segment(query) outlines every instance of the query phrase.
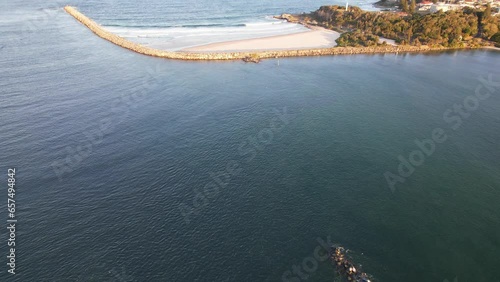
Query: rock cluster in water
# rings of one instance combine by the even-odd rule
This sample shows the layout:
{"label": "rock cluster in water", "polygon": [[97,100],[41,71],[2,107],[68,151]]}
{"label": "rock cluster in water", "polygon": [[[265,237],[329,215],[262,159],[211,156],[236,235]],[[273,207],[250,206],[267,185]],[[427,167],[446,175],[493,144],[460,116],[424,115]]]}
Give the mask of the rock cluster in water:
{"label": "rock cluster in water", "polygon": [[369,275],[361,271],[359,267],[355,266],[349,259],[347,256],[347,251],[342,247],[332,247],[329,256],[330,260],[335,267],[338,273],[349,281],[356,282],[371,282]]}

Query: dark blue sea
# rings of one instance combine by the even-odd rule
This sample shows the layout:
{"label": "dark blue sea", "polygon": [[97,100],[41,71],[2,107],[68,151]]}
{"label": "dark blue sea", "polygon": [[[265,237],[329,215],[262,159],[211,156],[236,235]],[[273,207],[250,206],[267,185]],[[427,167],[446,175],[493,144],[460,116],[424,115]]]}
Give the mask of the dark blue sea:
{"label": "dark blue sea", "polygon": [[[0,281],[251,281],[340,281],[324,254],[329,245],[338,244],[350,249],[352,260],[373,277],[372,281],[389,282],[455,281],[460,282],[500,281],[500,71],[500,52],[486,50],[441,52],[437,53],[336,56],[265,60],[258,65],[239,62],[188,62],[159,59],[136,54],[97,37],[61,9],[68,3],[109,28],[180,30],[180,38],[208,30],[220,34],[231,28],[245,32],[256,24],[269,25],[271,15],[315,10],[328,2],[316,1],[173,1],[15,1],[0,2],[0,186],[1,252]],[[16,275],[10,274],[7,220],[8,174],[9,168],[16,168]],[[371,2],[351,3],[368,8]]]}

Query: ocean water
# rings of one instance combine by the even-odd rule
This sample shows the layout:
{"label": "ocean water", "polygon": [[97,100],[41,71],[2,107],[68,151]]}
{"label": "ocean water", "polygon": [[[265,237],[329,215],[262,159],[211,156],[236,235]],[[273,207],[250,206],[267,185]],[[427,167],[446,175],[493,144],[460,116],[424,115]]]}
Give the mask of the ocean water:
{"label": "ocean water", "polygon": [[[329,4],[345,5],[346,1],[338,1],[329,2],[315,0],[311,1],[292,0],[264,1],[249,4],[248,1],[214,1],[210,0],[168,1],[147,1],[139,5],[131,1],[109,0],[111,1],[87,1],[75,2],[79,9],[109,30],[132,41],[156,48],[168,50],[179,50],[195,46],[219,42],[295,33],[307,31],[306,27],[271,18],[275,15],[279,15],[283,13],[298,13],[314,11],[322,5]],[[368,10],[374,10],[373,1],[360,0],[350,3]]]}
{"label": "ocean water", "polygon": [[[65,3],[38,1],[2,1],[0,10],[0,202],[7,203],[7,169],[16,167],[16,275],[7,274],[7,233],[1,233],[0,249],[4,257],[0,269],[0,281],[288,281],[335,281],[334,269],[328,262],[315,260],[314,252],[325,241],[351,248],[353,259],[378,281],[398,282],[445,281],[500,281],[497,269],[500,258],[500,155],[498,143],[500,139],[500,52],[481,50],[432,53],[340,56],[266,60],[257,65],[240,62],[189,62],[165,60],[136,54],[100,39],[60,9]],[[213,1],[189,13],[185,8],[189,2],[69,1],[99,22],[108,25],[121,21],[136,25],[220,23],[216,18],[223,13],[210,7],[224,7],[242,19],[229,22],[241,23],[281,12],[311,10],[323,3],[315,1],[277,1],[248,4]],[[384,174],[389,171],[398,176],[399,155],[420,164],[391,191]],[[421,150],[415,142],[432,139],[434,130],[446,134],[447,140]],[[7,207],[1,206],[0,213],[6,231]],[[461,114],[453,111],[455,105],[464,104]],[[298,268],[303,276],[287,272]],[[493,83],[478,80],[490,77]],[[477,88],[482,98],[474,98]]]}

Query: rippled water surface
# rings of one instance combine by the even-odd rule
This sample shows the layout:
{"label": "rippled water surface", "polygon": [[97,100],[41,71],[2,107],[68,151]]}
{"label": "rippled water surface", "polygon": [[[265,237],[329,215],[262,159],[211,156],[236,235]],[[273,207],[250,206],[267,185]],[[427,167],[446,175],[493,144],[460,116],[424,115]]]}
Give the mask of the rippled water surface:
{"label": "rippled water surface", "polygon": [[[482,100],[471,99],[478,87],[483,95],[487,89],[478,78],[489,76],[499,82],[500,53],[485,50],[420,54],[340,56],[267,60],[257,65],[240,62],[189,62],[162,60],[132,53],[97,37],[60,9],[66,3],[5,1],[0,4],[0,128],[0,202],[6,203],[7,168],[17,168],[17,276],[6,274],[7,236],[2,236],[1,249],[4,256],[0,281],[280,281],[289,272],[313,255],[319,239],[344,245],[353,251],[353,258],[378,281],[469,281],[497,281],[500,244],[499,206],[500,194],[500,86],[489,86],[492,94]],[[276,1],[251,4],[234,1],[178,2],[144,1],[69,1],[102,24],[125,23],[130,26],[252,23],[276,13],[312,10],[323,3],[316,1]],[[419,148],[415,141],[432,138],[434,129],[440,128],[448,139],[437,144],[431,154],[392,193],[383,174],[387,172],[398,174],[399,155],[407,159]],[[309,272],[307,281],[333,281],[334,269],[325,261]],[[454,104],[468,103],[465,114],[453,113]],[[0,214],[7,219],[5,205]],[[233,19],[218,19],[225,14]]]}

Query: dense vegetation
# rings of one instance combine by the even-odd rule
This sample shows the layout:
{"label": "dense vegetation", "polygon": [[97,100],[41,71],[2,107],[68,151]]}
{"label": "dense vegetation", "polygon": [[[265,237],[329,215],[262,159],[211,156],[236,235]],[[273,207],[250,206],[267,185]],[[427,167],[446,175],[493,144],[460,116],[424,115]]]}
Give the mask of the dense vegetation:
{"label": "dense vegetation", "polygon": [[377,46],[379,41],[379,37],[375,35],[371,34],[367,34],[362,32],[358,30],[355,31],[342,33],[340,37],[336,40],[337,44],[341,47],[350,46],[358,47],[362,46],[367,47],[373,46]]}
{"label": "dense vegetation", "polygon": [[[339,38],[338,44],[342,46],[372,46],[375,37],[379,36],[395,40],[398,44],[422,45],[439,45],[447,47],[460,47],[477,45],[479,40],[473,37],[479,37],[483,39],[489,39],[500,30],[500,21],[498,16],[488,15],[488,11],[484,12],[471,9],[456,11],[440,12],[426,15],[414,14],[407,15],[387,12],[366,12],[357,7],[352,7],[346,12],[344,7],[336,6],[324,6],[307,16],[311,19],[328,28],[349,33]],[[481,26],[482,33],[478,33]],[[481,19],[479,25],[478,15]]]}
{"label": "dense vegetation", "polygon": [[494,41],[494,43],[496,47],[500,47],[500,32],[497,32],[497,33],[493,35],[490,39],[493,43]]}

